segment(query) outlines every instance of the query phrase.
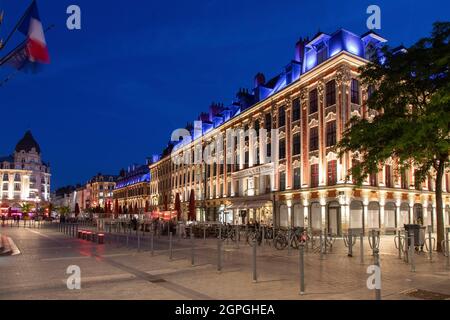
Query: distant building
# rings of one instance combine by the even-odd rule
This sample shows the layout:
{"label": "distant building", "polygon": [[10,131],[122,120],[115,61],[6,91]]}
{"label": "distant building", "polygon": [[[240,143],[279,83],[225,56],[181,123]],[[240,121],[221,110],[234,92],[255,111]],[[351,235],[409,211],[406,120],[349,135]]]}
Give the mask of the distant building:
{"label": "distant building", "polygon": [[31,132],[27,131],[21,140],[18,142],[12,155],[4,157],[0,157],[0,202],[3,213],[10,211],[20,211],[20,207],[26,203],[31,204],[35,207],[42,206],[50,201],[50,180],[51,176],[49,163],[43,162],[41,156],[41,150],[39,145],[34,138]]}
{"label": "distant building", "polygon": [[89,202],[91,208],[103,209],[106,212],[112,212],[113,208],[113,191],[116,185],[116,181],[119,176],[111,175],[104,175],[100,173],[95,176],[87,183],[86,188],[88,191],[90,197]]}
{"label": "distant building", "polygon": [[116,214],[135,214],[147,212],[149,211],[150,203],[150,174],[148,165],[134,165],[129,167],[127,173],[123,170],[117,181],[117,183],[113,192],[114,204],[114,210]]}

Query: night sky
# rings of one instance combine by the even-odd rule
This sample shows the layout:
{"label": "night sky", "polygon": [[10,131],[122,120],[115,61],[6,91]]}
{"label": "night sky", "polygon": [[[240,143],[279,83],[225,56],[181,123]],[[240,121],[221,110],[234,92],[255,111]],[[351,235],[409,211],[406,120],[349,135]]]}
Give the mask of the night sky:
{"label": "night sky", "polygon": [[[434,21],[450,21],[450,4],[447,0],[405,1],[326,1],[255,1],[198,1],[175,1],[37,0],[44,27],[55,25],[46,35],[52,61],[40,74],[19,74],[0,89],[1,122],[0,156],[9,154],[27,129],[31,129],[41,146],[44,159],[52,164],[53,183],[52,189],[68,184],[83,183],[98,172],[113,174],[133,163],[143,163],[146,157],[160,152],[167,142],[173,129],[185,126],[186,122],[192,121],[213,102],[230,103],[240,87],[252,88],[254,75],[261,70],[268,79],[277,74],[294,56],[294,46],[299,37],[311,37],[319,31],[331,33],[341,27],[358,34],[366,33],[367,5],[374,4],[381,6],[382,29],[376,31],[389,40],[391,46],[403,45],[409,46],[421,37],[429,35]],[[5,21],[0,30],[0,37],[5,37],[30,2],[23,0],[0,0],[0,9],[5,9]],[[66,27],[66,8],[72,4],[80,5],[82,12],[82,31],[69,31]],[[13,70],[3,68],[0,72],[1,80]],[[11,45],[24,38],[18,32]]]}

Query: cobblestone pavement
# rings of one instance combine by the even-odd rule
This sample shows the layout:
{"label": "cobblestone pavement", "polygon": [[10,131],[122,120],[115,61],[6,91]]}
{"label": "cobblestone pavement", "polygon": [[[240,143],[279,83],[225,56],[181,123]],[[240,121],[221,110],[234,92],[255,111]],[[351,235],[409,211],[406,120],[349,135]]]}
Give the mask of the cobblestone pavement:
{"label": "cobblestone pavement", "polygon": [[[218,258],[217,239],[195,239],[195,265],[191,265],[191,241],[174,237],[172,247],[172,259],[170,259],[168,236],[154,239],[154,256],[150,250],[151,240],[149,235],[139,238],[140,250],[137,249],[137,235],[128,235],[128,247],[126,247],[126,235],[114,236],[106,234],[106,243],[102,245],[71,237],[60,232],[55,228],[30,228],[0,227],[0,233],[12,238],[22,254],[14,256],[0,257],[0,299],[203,299],[236,299],[240,300],[263,299],[374,299],[375,292],[367,288],[367,267],[374,262],[366,237],[365,241],[364,264],[360,260],[359,242],[355,245],[353,258],[347,257],[347,252],[342,239],[337,239],[331,252],[322,257],[311,249],[305,253],[305,273],[306,295],[299,295],[299,250],[275,250],[268,243],[257,248],[257,282],[252,282],[252,249],[242,241],[238,249],[235,243],[223,241],[222,271],[217,268]],[[450,272],[442,255],[435,253],[431,263],[425,253],[415,254],[416,271],[412,272],[410,266],[400,259],[394,245],[393,236],[383,236],[380,245],[380,256],[382,275],[382,299],[416,299],[410,293],[417,289],[450,296]],[[81,270],[81,290],[67,290],[66,280],[69,276],[66,271],[69,265],[78,265]]]}

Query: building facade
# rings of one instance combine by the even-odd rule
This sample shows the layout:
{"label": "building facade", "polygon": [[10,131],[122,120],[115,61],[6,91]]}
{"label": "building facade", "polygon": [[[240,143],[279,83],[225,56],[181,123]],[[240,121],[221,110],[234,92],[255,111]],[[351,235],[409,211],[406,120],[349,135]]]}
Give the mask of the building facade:
{"label": "building facade", "polygon": [[100,173],[87,182],[86,187],[86,194],[90,197],[84,200],[89,202],[85,205],[93,209],[101,209],[107,213],[112,213],[113,207],[113,191],[116,185],[116,182],[118,177],[114,175],[104,175]]}
{"label": "building facade", "polygon": [[133,165],[128,168],[128,171],[122,172],[118,179],[113,193],[114,205],[114,210],[117,215],[135,214],[141,214],[149,211],[150,207],[150,174],[148,165]]}
{"label": "building facade", "polygon": [[34,138],[31,132],[27,131],[22,139],[18,142],[12,155],[5,157],[0,157],[0,188],[1,186],[0,196],[2,214],[11,210],[20,212],[21,206],[26,203],[31,205],[34,209],[47,204],[50,200],[50,186],[51,180],[50,165],[42,160],[40,147]]}
{"label": "building facade", "polygon": [[[348,174],[352,164],[360,159],[360,153],[346,154],[340,159],[334,147],[342,136],[346,124],[353,115],[370,119],[377,111],[368,109],[367,100],[373,89],[364,86],[359,79],[359,68],[371,61],[382,61],[380,47],[387,41],[372,31],[361,36],[342,29],[332,34],[319,33],[311,40],[301,40],[296,44],[295,59],[285,67],[281,73],[267,82],[262,73],[256,75],[253,90],[239,90],[234,102],[230,105],[212,104],[208,113],[202,113],[194,124],[185,126],[189,136],[169,145],[159,160],[149,166],[152,178],[150,185],[152,207],[161,210],[173,209],[176,196],[180,198],[185,219],[189,204],[195,199],[196,220],[218,220],[234,223],[259,222],[284,227],[303,226],[318,230],[328,229],[330,233],[340,235],[346,229],[380,229],[385,232],[390,232],[406,223],[421,222],[435,227],[436,217],[433,173],[419,188],[415,188],[414,169],[401,173],[396,159],[390,159],[365,181],[361,187],[356,187]],[[445,224],[449,225],[450,215],[449,173],[447,172],[443,183]],[[205,162],[205,151],[210,160]]]}

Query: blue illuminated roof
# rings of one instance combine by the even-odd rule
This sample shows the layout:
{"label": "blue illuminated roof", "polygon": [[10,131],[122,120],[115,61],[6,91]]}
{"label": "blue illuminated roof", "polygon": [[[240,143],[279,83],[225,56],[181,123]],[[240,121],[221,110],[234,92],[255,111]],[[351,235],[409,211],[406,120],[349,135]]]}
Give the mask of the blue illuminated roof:
{"label": "blue illuminated roof", "polygon": [[[233,118],[245,110],[279,92],[292,83],[299,80],[301,76],[339,53],[344,51],[362,58],[369,59],[377,58],[378,62],[382,61],[381,47],[388,41],[372,31],[367,32],[361,36],[355,34],[344,29],[340,29],[331,34],[320,32],[315,35],[312,40],[307,39],[301,40],[297,43],[295,58],[284,68],[282,72],[265,83],[264,76],[260,73],[257,74],[257,80],[254,88],[250,91],[247,89],[240,89],[232,103],[227,106],[216,104],[211,104],[209,113],[202,113],[197,120],[202,120],[202,128],[188,130],[191,132],[191,140],[195,140],[199,138]],[[191,141],[182,140],[174,142],[174,148],[176,149]],[[375,54],[368,51],[375,50]]]}
{"label": "blue illuminated roof", "polygon": [[136,168],[133,168],[133,170],[129,170],[124,176],[119,178],[116,184],[115,189],[118,189],[137,184],[145,182],[150,182],[151,178],[150,171],[149,173],[149,168],[147,165],[143,165]]}

